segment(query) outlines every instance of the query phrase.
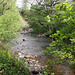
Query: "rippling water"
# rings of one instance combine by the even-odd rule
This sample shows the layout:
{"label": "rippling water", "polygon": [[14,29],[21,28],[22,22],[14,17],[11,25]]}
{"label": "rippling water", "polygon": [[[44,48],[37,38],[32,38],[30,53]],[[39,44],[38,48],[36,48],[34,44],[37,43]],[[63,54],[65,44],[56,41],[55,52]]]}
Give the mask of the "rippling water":
{"label": "rippling water", "polygon": [[[30,34],[24,34],[26,35],[22,34],[19,33],[18,35],[20,36],[16,39],[10,41],[10,47],[12,51],[16,51],[20,50],[24,53],[26,53],[38,55],[43,55],[42,50],[43,50],[48,46],[49,46],[50,41],[51,42],[50,38],[44,37],[42,37],[38,38],[40,37],[35,37]],[[26,41],[23,41],[23,39],[26,39]]]}
{"label": "rippling water", "polygon": [[[49,46],[50,41],[51,43],[51,39],[46,37],[39,37],[41,38],[33,36],[30,34],[24,34],[26,35],[22,34],[19,33],[19,35],[18,33],[19,37],[13,40],[9,40],[10,46],[10,48],[12,52],[19,51],[20,51],[26,54],[31,54],[39,56],[39,57],[38,57],[41,62],[46,61],[48,61],[46,60],[52,57],[48,57],[48,58],[44,56],[43,55],[42,50],[45,50],[47,46]],[[68,66],[61,65],[57,64],[59,65],[54,65],[53,70],[53,71],[55,74],[56,75],[75,75],[74,71],[75,73],[75,69],[72,69]],[[26,41],[23,41],[24,38]],[[42,57],[40,57],[40,56],[41,56]]]}

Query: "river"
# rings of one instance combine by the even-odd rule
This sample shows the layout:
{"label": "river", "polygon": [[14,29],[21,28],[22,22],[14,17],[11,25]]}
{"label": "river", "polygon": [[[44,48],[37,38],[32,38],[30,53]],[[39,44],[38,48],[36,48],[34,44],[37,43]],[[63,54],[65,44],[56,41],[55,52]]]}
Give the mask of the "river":
{"label": "river", "polygon": [[[30,34],[24,34],[26,35],[18,33],[19,37],[15,39],[10,41],[10,45],[11,51],[15,52],[16,51],[20,50],[24,53],[27,53],[37,55],[43,55],[42,50],[46,49],[47,45],[48,47],[50,42],[51,42],[50,38],[44,37],[39,37],[33,36]],[[24,38],[25,40],[26,41],[23,40]]]}
{"label": "river", "polygon": [[[24,34],[18,33],[18,38],[12,40],[11,38],[8,42],[10,43],[10,50],[14,53],[17,51],[19,51],[25,54],[36,55],[37,55],[38,59],[40,62],[44,62],[45,60],[45,63],[47,59],[52,57],[45,57],[42,52],[42,50],[45,50],[47,46],[48,48],[49,44],[52,40],[50,38],[46,37],[36,37],[36,34],[35,36],[30,33],[28,34]],[[69,66],[66,65],[66,66],[60,64],[58,65],[54,65],[53,70],[53,71],[55,74],[56,75],[75,75],[75,72],[74,74],[75,68],[74,70],[73,72],[73,68],[72,70]],[[40,75],[39,73],[38,75]]]}

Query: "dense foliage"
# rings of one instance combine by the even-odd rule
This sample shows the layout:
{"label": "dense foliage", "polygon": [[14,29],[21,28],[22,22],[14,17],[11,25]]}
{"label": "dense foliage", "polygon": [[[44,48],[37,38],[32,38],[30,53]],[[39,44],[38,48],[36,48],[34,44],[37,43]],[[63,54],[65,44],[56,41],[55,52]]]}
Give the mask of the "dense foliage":
{"label": "dense foliage", "polygon": [[11,53],[7,50],[2,49],[4,48],[0,48],[0,75],[29,75],[28,69],[24,67],[26,66],[19,60],[11,56]]}
{"label": "dense foliage", "polygon": [[16,34],[16,31],[19,30],[20,26],[21,28],[20,24],[20,20],[19,13],[15,5],[15,0],[0,0],[0,75],[29,75],[28,69],[24,67],[26,66],[23,64],[23,62],[12,56],[11,55],[11,54],[8,49],[5,48],[2,41],[4,41],[8,39],[14,38]]}
{"label": "dense foliage", "polygon": [[28,22],[31,26],[33,28],[33,32],[36,33],[42,33],[47,32],[48,27],[46,26],[48,25],[45,20],[44,17],[46,17],[46,15],[49,15],[47,13],[39,11],[42,9],[45,9],[42,7],[37,6],[39,5],[33,5],[31,8],[31,10],[24,11],[22,10],[21,12],[24,17],[24,19],[28,21]]}
{"label": "dense foliage", "polygon": [[[47,50],[45,50],[45,54],[54,56],[55,58],[56,56],[56,59],[52,61],[53,60],[49,60],[53,62],[61,63],[65,61],[69,63],[71,65],[75,65],[75,38],[74,40],[75,36],[75,12],[73,8],[71,7],[72,6],[66,3],[60,3],[62,4],[58,4],[55,9],[56,9],[57,14],[53,17],[57,17],[53,19],[55,19],[54,22],[57,23],[57,20],[60,21],[60,25],[61,23],[65,26],[62,28],[61,26],[62,29],[59,31],[58,31],[55,33],[49,36],[51,37],[55,40],[52,41],[52,43],[50,43],[50,47],[47,47]],[[60,13],[61,12],[63,13]]]}
{"label": "dense foliage", "polygon": [[18,11],[15,5],[15,1],[13,0],[0,0],[0,40],[7,40],[7,39],[15,37],[15,31],[17,31],[19,29],[20,25],[19,26],[20,22],[20,19],[18,15],[19,15]]}
{"label": "dense foliage", "polygon": [[[21,13],[24,17],[29,23],[33,29],[33,32],[35,32],[35,33],[45,33],[46,35],[52,34],[49,36],[52,37],[53,40],[52,43],[50,43],[50,47],[47,47],[47,49],[44,51],[45,54],[47,54],[47,55],[51,55],[57,58],[54,60],[53,61],[51,60],[50,61],[52,61],[54,64],[56,61],[57,63],[61,63],[65,61],[68,62],[70,65],[75,65],[75,46],[74,45],[75,45],[75,7],[74,6],[75,5],[75,2],[74,1],[73,2],[68,0],[68,3],[66,2],[66,3],[63,3],[62,1],[61,2],[58,2],[59,0],[54,0],[52,1],[52,0],[44,0],[44,2],[42,2],[43,0],[41,0],[41,2],[39,2],[39,1],[37,2],[38,4],[34,5],[31,6],[31,9],[26,11],[26,10],[22,10]],[[70,3],[69,5],[68,3]],[[41,3],[42,2],[42,4]],[[48,15],[48,16],[47,16]]]}
{"label": "dense foliage", "polygon": [[[48,23],[47,22],[45,19],[45,17],[49,14],[50,15],[55,14],[54,9],[55,5],[60,2],[58,1],[60,0],[52,0],[54,1],[50,0],[43,0],[45,1],[41,0],[37,1],[39,0],[34,0],[38,2],[37,3],[35,6],[33,3],[30,9],[31,10],[24,9],[24,7],[22,11],[21,12],[22,16],[23,14],[24,19],[28,21],[28,22],[31,26],[33,28],[33,32],[36,33],[46,33],[48,35],[55,32],[57,30],[55,28],[57,27],[52,23],[54,22]],[[51,31],[51,32],[48,31],[52,30]],[[50,27],[51,24],[51,29]]]}

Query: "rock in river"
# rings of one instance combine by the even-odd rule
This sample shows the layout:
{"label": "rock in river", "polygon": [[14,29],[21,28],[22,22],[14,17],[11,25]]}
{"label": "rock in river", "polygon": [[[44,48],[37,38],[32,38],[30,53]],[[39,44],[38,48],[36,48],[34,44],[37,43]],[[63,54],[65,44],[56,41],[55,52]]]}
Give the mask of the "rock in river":
{"label": "rock in river", "polygon": [[26,41],[25,37],[23,40],[24,41]]}

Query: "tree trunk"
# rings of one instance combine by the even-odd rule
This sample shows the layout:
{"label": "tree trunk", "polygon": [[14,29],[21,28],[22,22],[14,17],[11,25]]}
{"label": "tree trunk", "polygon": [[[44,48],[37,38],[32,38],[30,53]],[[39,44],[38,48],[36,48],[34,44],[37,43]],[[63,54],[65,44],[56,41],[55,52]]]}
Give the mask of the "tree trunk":
{"label": "tree trunk", "polygon": [[6,4],[3,4],[2,15],[4,15],[4,11],[5,5],[8,3],[4,3]]}

